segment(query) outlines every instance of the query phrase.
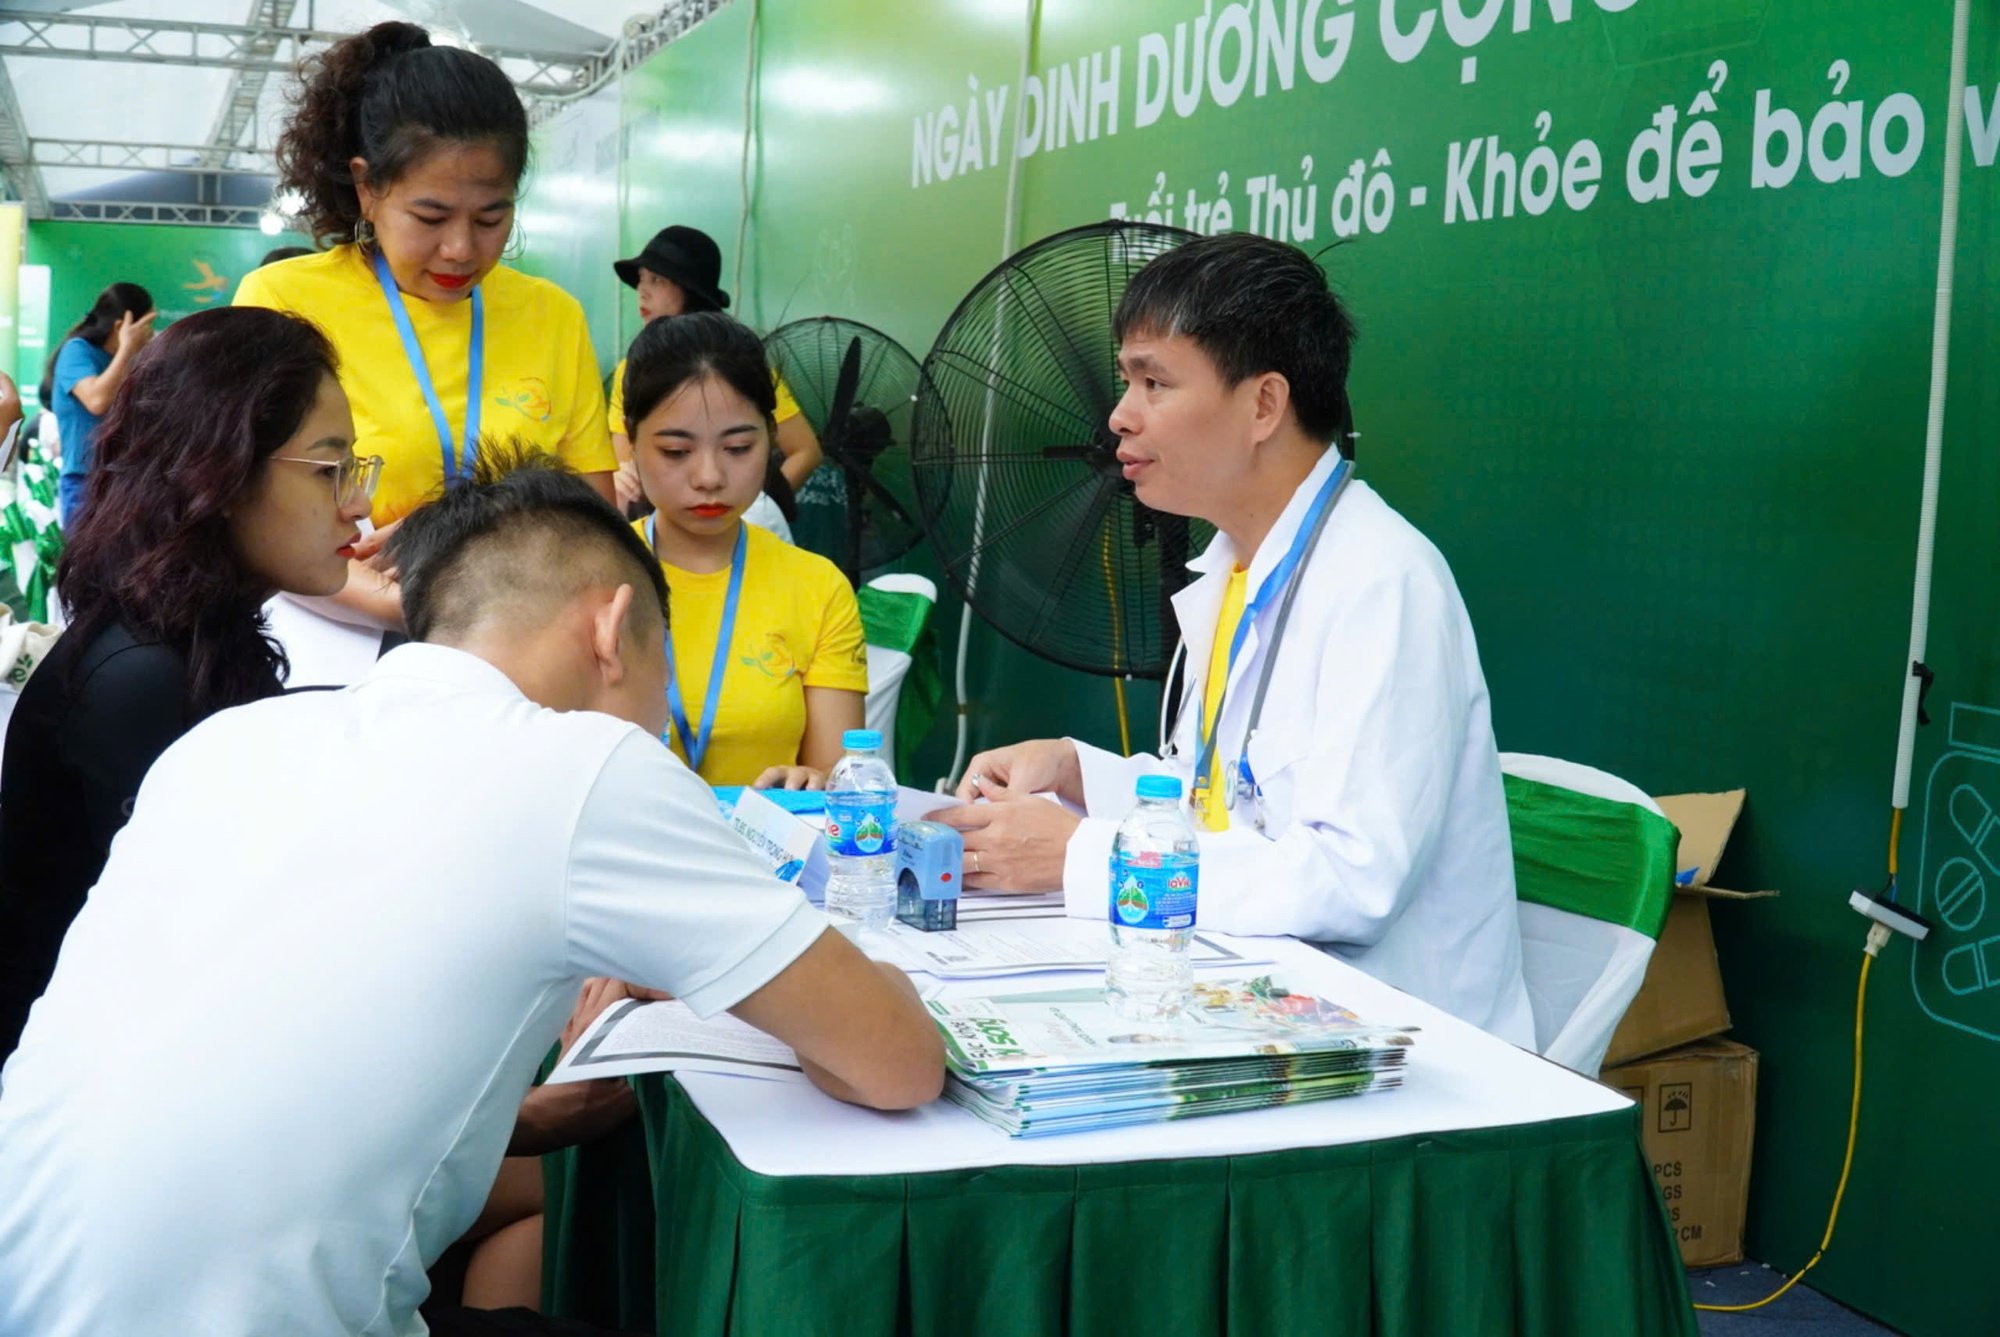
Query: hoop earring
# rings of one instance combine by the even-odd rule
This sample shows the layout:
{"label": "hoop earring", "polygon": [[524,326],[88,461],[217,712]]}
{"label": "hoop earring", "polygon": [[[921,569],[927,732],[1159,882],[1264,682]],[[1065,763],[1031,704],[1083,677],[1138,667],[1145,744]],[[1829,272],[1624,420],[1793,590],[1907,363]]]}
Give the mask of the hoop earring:
{"label": "hoop earring", "polygon": [[375,230],[371,222],[366,217],[357,217],[353,229],[353,243],[356,247],[364,250],[372,246],[375,240]]}
{"label": "hoop earring", "polygon": [[517,216],[513,221],[509,239],[502,253],[502,259],[511,262],[519,260],[525,252],[525,232]]}

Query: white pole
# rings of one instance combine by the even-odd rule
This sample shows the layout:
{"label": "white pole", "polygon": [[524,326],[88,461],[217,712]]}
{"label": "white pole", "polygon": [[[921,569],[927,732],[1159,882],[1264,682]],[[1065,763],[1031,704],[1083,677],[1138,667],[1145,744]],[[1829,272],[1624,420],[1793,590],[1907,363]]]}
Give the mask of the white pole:
{"label": "white pole", "polygon": [[[1027,0],[1019,73],[1015,86],[1014,130],[1008,141],[1010,159],[1003,216],[1002,262],[1014,253],[1017,244],[1021,158],[1019,149],[1024,88],[1031,66],[1033,49],[1039,21],[1040,0]],[[967,661],[974,614],[969,599],[962,605],[955,672],[956,722],[955,750],[948,774],[935,787],[941,793],[955,788],[968,759],[969,733]],[[982,466],[975,503],[972,564],[966,583],[969,594],[977,575],[977,551],[983,532],[988,475]],[[996,313],[994,366],[998,363],[1001,323]],[[991,433],[992,390],[989,386],[985,433]],[[999,298],[1004,306],[1004,287]]]}
{"label": "white pole", "polygon": [[1930,387],[1926,428],[1924,468],[1912,602],[1909,650],[1904,663],[1903,693],[1892,794],[1892,808],[1907,809],[1921,684],[1912,669],[1926,654],[1942,446],[1948,382],[1950,333],[1958,223],[1970,0],[1956,0],[1955,4],[1946,123],[1942,213],[1933,320]]}

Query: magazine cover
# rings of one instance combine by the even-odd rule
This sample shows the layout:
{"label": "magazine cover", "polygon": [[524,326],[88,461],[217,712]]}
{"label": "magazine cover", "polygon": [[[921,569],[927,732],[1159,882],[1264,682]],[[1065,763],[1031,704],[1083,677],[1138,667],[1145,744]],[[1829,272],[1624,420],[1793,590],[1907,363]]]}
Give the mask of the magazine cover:
{"label": "magazine cover", "polygon": [[1302,1054],[1313,1051],[1402,1049],[1412,1044],[1416,1028],[1371,1024],[1344,1008],[1309,993],[1292,991],[1268,974],[1250,979],[1197,979],[1189,1009],[1173,1022],[1133,1023],[1112,1011],[1101,988],[1022,993],[975,999],[941,999],[928,1002],[946,1041],[951,1068],[963,1075],[1037,1072],[1098,1067],[1133,1067],[1189,1061]]}
{"label": "magazine cover", "polygon": [[1079,1096],[1045,1104],[1031,1100],[996,1100],[972,1084],[954,1076],[947,1082],[946,1098],[1011,1136],[1025,1137],[1136,1125],[1361,1095],[1400,1086],[1400,1072],[1360,1072],[1311,1078],[1229,1083],[1160,1092],[1142,1098],[1114,1097],[1100,1100]]}

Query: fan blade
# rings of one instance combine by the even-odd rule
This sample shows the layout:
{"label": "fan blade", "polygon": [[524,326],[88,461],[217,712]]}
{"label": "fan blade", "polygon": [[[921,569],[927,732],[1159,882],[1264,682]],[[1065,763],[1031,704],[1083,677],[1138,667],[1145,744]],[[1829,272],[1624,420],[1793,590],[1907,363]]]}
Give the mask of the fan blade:
{"label": "fan blade", "polygon": [[826,448],[838,458],[844,453],[847,424],[854,404],[860,376],[861,340],[857,337],[850,340],[843,355],[828,413],[824,432]]}
{"label": "fan blade", "polygon": [[1100,452],[1098,448],[1092,444],[1046,446],[1040,451],[1041,458],[1049,460],[1091,460]]}
{"label": "fan blade", "polygon": [[[1031,643],[1039,642],[1052,619],[1064,615],[1064,599],[1071,587],[1083,562],[1100,556],[1099,544],[1102,528],[1119,495],[1118,486],[1107,479],[1100,478],[1091,493],[1081,519],[1070,525],[1071,540],[1054,576],[1047,584],[1045,599],[1030,625],[1028,636]],[[1123,607],[1114,599],[1110,602],[1107,628],[1117,649],[1112,666],[1114,670],[1127,669],[1125,642],[1130,639],[1123,624]]]}
{"label": "fan blade", "polygon": [[921,528],[897,498],[870,472],[858,471],[860,480],[868,491],[879,498],[895,517],[913,528]]}
{"label": "fan blade", "polygon": [[1042,419],[1059,423],[1086,436],[1095,431],[1099,421],[1074,403],[1066,403],[997,368],[990,367],[955,350],[934,351],[941,376],[961,376],[982,390],[1033,412]]}

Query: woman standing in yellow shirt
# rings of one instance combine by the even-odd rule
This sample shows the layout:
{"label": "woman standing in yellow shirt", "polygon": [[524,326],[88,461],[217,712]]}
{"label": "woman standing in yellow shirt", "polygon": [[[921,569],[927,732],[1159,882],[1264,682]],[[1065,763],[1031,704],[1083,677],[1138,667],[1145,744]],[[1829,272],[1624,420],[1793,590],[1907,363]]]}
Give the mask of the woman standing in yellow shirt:
{"label": "woman standing in yellow shirt", "polygon": [[[600,381],[580,305],[558,287],[501,265],[528,152],[527,116],[510,81],[494,62],[467,50],[435,46],[417,25],[392,21],[337,43],[308,64],[302,94],[277,144],[282,183],[305,197],[304,220],[327,251],[263,267],[243,279],[234,301],[296,312],[320,324],[340,353],[342,383],[354,411],[358,451],[386,460],[371,519],[380,532],[455,478],[470,476],[480,434],[518,438],[559,456],[611,498],[616,461],[609,444]],[[338,603],[385,626],[400,626],[400,595],[384,574],[359,563]]]}
{"label": "woman standing in yellow shirt", "polygon": [[831,561],[789,545],[741,518],[761,489],[772,445],[775,393],[762,345],[753,332],[720,312],[703,312],[647,324],[630,349],[623,389],[637,474],[655,513],[636,525],[660,560],[669,587],[670,745],[705,781],[816,789],[840,755],[842,732],[861,726],[868,682],[865,649],[856,596]]}

